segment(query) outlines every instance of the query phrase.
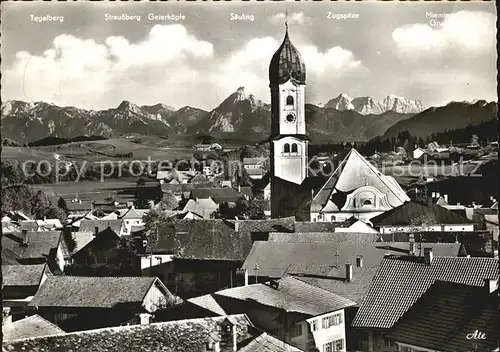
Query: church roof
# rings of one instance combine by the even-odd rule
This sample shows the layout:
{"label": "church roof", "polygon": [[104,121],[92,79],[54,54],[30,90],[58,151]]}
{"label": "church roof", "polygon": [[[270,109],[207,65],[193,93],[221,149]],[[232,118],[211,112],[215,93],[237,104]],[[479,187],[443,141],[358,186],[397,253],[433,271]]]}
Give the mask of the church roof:
{"label": "church roof", "polygon": [[292,79],[299,84],[305,84],[306,74],[305,64],[299,52],[291,42],[288,33],[288,26],[287,28],[284,39],[281,45],[272,58],[269,69],[269,79],[271,84],[282,84]]}
{"label": "church roof", "polygon": [[329,178],[321,189],[314,197],[312,203],[312,211],[321,211],[327,204],[329,200],[331,200],[334,193],[344,194],[349,193],[360,187],[369,186],[376,188],[386,195],[390,205],[396,207],[410,200],[408,196],[394,178],[383,174],[372,164],[363,157],[354,147]]}

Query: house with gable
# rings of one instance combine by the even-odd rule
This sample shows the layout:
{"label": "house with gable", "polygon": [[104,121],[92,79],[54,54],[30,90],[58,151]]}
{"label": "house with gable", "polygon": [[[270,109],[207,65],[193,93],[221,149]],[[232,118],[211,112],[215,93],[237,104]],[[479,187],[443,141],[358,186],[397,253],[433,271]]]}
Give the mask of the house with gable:
{"label": "house with gable", "polygon": [[118,236],[122,236],[129,235],[129,228],[127,228],[123,219],[105,219],[89,220],[85,219],[80,221],[80,227],[78,228],[78,232],[83,232],[96,234],[101,232],[109,228],[113,230]]}
{"label": "house with gable", "polygon": [[436,281],[443,281],[462,284],[479,288],[484,288],[486,284],[490,287],[499,277],[498,259],[479,257],[447,257],[435,256],[433,248],[426,248],[423,257],[399,255],[391,255],[384,258],[377,273],[374,278],[367,295],[356,314],[352,323],[353,328],[359,330],[360,334],[358,350],[365,351],[397,351],[398,346],[388,337],[392,329],[403,316]]}
{"label": "house with gable", "polygon": [[[64,243],[61,231],[32,231],[22,230],[24,231],[2,235],[2,256],[9,258],[9,262],[13,264],[31,265],[32,264],[47,264],[52,272],[57,271],[64,271],[65,264],[64,247]],[[1,262],[4,262],[3,257]]]}
{"label": "house with gable", "polygon": [[372,164],[361,155],[357,150],[353,148],[321,188],[314,196],[311,205],[311,221],[341,221],[354,216],[360,220],[367,221],[374,217],[408,202],[410,199],[394,178],[383,174]]}
{"label": "house with gable", "polygon": [[373,218],[369,221],[383,234],[397,232],[434,231],[448,231],[452,232],[469,231],[474,231],[476,223],[454,212],[432,202],[424,203],[416,201],[410,201]]}
{"label": "house with gable", "polygon": [[22,318],[31,313],[31,309],[28,308],[28,305],[39,288],[48,277],[52,275],[51,271],[46,264],[36,264],[32,265],[2,265],[2,307],[10,309],[10,320],[15,321]]}
{"label": "house with gable", "polygon": [[284,341],[305,351],[346,351],[344,309],[356,304],[347,299],[291,277],[285,277],[280,280],[232,288],[216,292],[212,295],[229,314],[238,312],[246,314],[258,328]]}
{"label": "house with gable", "polygon": [[70,268],[72,274],[77,275],[89,275],[89,271],[96,275],[100,275],[92,270],[97,270],[103,275],[107,275],[118,272],[131,275],[138,273],[139,271],[137,259],[128,245],[133,245],[129,240],[129,236],[124,236],[120,237],[111,227],[109,227],[93,235],[93,239],[84,246],[71,254],[71,263],[73,264]]}
{"label": "house with gable", "polygon": [[118,325],[123,322],[138,314],[150,314],[158,309],[166,306],[173,300],[173,296],[158,278],[150,277],[91,277],[69,276],[50,276],[41,286],[28,306],[35,308],[39,315],[66,331],[74,331],[99,328]]}
{"label": "house with gable", "polygon": [[500,328],[498,316],[498,289],[497,284],[492,285],[486,281],[484,287],[480,287],[442,281],[435,281],[415,303],[394,325],[390,331],[386,334],[386,338],[392,340],[397,347],[398,351],[406,352],[419,351],[455,351],[459,352],[474,351],[487,351],[492,352],[498,350],[498,333]]}
{"label": "house with gable", "polygon": [[160,277],[171,291],[184,297],[194,297],[213,292],[223,288],[236,286],[243,283],[244,279],[239,270],[251,249],[253,241],[268,238],[271,231],[293,231],[294,225],[293,217],[269,220],[224,220],[220,219],[202,220],[175,220],[160,227],[157,237],[152,236],[146,242],[146,246],[139,255],[143,275],[152,275]]}
{"label": "house with gable", "polygon": [[375,242],[377,236],[373,237],[373,234],[362,234],[344,233],[336,234],[324,233],[300,234],[295,233],[291,234],[271,234],[268,241],[255,241],[242,267],[248,273],[250,282],[260,282],[272,279],[277,279],[291,272],[297,274],[307,274],[310,268],[321,268],[322,271],[316,274],[326,276],[335,276],[346,264],[359,266],[365,268],[378,268],[387,254],[399,255],[411,255],[422,258],[425,248],[434,248],[434,253],[445,256],[457,257],[466,255],[463,245],[459,243],[421,243],[419,248],[414,243],[380,242]]}

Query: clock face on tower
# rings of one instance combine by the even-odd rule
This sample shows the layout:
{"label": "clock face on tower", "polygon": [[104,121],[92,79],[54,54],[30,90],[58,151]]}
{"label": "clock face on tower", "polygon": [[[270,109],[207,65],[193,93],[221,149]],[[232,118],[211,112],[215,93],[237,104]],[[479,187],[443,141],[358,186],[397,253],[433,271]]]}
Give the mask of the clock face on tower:
{"label": "clock face on tower", "polygon": [[294,114],[288,114],[286,117],[286,122],[291,123],[295,122],[296,118]]}

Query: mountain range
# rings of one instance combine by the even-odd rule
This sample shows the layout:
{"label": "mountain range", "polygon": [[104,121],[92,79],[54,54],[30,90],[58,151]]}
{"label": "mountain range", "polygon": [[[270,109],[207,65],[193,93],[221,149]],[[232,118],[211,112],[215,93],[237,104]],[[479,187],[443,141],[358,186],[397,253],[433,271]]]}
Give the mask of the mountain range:
{"label": "mountain range", "polygon": [[377,100],[372,97],[362,97],[352,98],[342,92],[340,95],[335,98],[328,101],[324,106],[326,108],[332,108],[340,111],[353,110],[361,114],[381,114],[390,111],[406,114],[415,114],[424,110],[425,108],[422,102],[417,100],[411,100],[407,98],[390,95],[382,100]]}
{"label": "mountain range", "polygon": [[[216,134],[269,135],[271,119],[271,106],[244,92],[244,87],[240,87],[213,110],[207,111],[189,106],[178,109],[162,104],[140,106],[124,100],[118,107],[104,110],[89,110],[72,107],[62,107],[44,102],[34,102],[12,101],[3,102],[1,107],[2,137],[23,143],[37,141],[47,137],[72,138],[83,136],[93,136],[114,137],[122,134],[137,133],[169,138],[175,136],[202,134]],[[418,101],[391,96],[379,101],[369,97],[356,98],[352,99],[343,93],[321,106],[306,103],[305,109],[307,132],[313,142],[364,141],[380,135],[393,135],[402,130],[418,131],[418,134],[431,134],[443,128],[450,129],[463,127],[464,124],[477,124],[492,118],[492,112],[496,107],[496,103],[487,103],[483,100],[472,103],[451,103],[444,107],[424,109],[423,105]]]}

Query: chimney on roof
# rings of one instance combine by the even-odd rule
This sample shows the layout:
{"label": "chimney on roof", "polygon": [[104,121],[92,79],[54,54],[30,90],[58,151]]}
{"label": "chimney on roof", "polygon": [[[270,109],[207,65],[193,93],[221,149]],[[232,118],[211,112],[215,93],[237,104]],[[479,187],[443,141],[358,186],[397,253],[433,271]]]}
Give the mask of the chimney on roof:
{"label": "chimney on roof", "polygon": [[141,325],[145,325],[150,324],[152,315],[148,313],[140,313],[139,316]]}
{"label": "chimney on roof", "polygon": [[436,196],[436,192],[432,192],[432,198],[435,198]]}
{"label": "chimney on roof", "polygon": [[352,280],[353,274],[352,269],[352,265],[350,263],[346,263],[345,265],[346,279],[347,282],[351,282]]}
{"label": "chimney on roof", "polygon": [[[430,197],[427,198],[428,207],[432,207],[433,203],[433,200],[434,196]],[[435,195],[435,193],[432,194]]]}
{"label": "chimney on roof", "polygon": [[356,257],[356,267],[362,268],[363,266],[363,257],[364,256],[360,255]]}
{"label": "chimney on roof", "polygon": [[488,293],[492,293],[496,290],[498,289],[498,279],[485,279],[485,286],[488,291]]}
{"label": "chimney on roof", "polygon": [[234,223],[234,228],[235,232],[239,232],[239,221],[237,218]]}
{"label": "chimney on roof", "polygon": [[22,245],[27,246],[29,243],[28,235],[28,231],[25,229],[23,229],[22,232]]}
{"label": "chimney on roof", "polygon": [[448,203],[448,194],[444,194],[443,196],[446,203]]}
{"label": "chimney on roof", "polygon": [[97,226],[95,226],[94,231],[94,236],[97,236],[99,232],[99,227]]}
{"label": "chimney on roof", "polygon": [[12,315],[10,313],[10,309],[9,307],[9,311],[6,312],[5,308],[4,311],[4,315],[2,323],[2,326],[5,327],[12,324]]}
{"label": "chimney on roof", "polygon": [[433,257],[433,252],[432,248],[424,248],[424,256],[425,262],[428,266],[429,265],[432,263]]}
{"label": "chimney on roof", "polygon": [[415,234],[411,233],[409,235],[409,255],[415,255],[415,244],[414,235]]}
{"label": "chimney on roof", "polygon": [[237,352],[237,334],[236,321],[233,320],[235,319],[227,316],[221,324],[221,345],[224,351],[230,351]]}

